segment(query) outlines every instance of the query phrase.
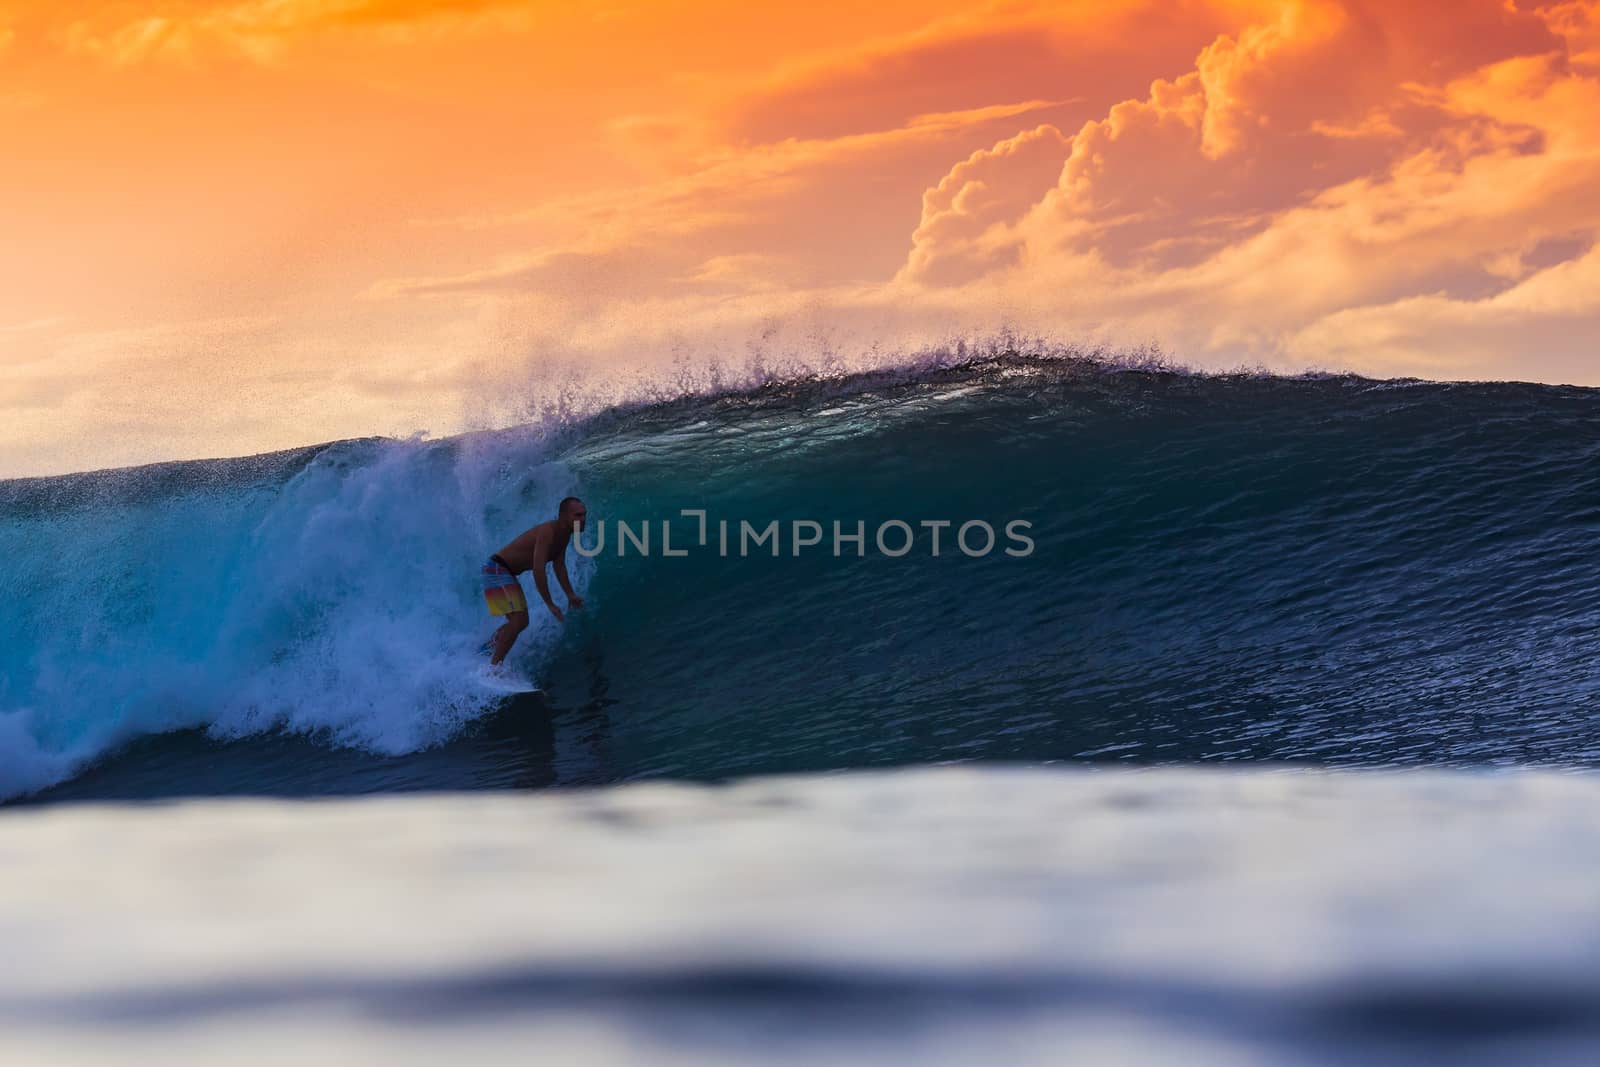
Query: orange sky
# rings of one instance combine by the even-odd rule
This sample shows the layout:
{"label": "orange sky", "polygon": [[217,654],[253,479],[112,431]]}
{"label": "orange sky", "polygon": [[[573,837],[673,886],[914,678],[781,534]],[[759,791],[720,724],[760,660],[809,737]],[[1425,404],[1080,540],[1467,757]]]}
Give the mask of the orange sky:
{"label": "orange sky", "polygon": [[249,451],[367,433],[445,432],[507,418],[569,366],[616,379],[675,358],[738,357],[754,343],[802,354],[903,345],[1004,326],[1115,345],[1157,341],[1189,364],[1600,383],[1600,0],[1105,0],[980,6],[925,0],[784,7],[727,2],[514,3],[503,0],[0,0],[0,476]]}

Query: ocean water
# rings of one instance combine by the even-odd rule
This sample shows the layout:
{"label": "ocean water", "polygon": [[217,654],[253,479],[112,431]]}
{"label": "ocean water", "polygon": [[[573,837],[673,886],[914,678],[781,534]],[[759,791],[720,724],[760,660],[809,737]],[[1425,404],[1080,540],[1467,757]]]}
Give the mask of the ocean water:
{"label": "ocean water", "polygon": [[[1100,1062],[1378,1062],[1448,1054],[1454,1062],[1592,1061],[1600,1051],[1600,773],[1600,391],[1545,386],[1228,375],[1015,353],[840,377],[798,376],[446,440],[351,440],[272,455],[0,482],[0,857],[0,938],[17,962],[0,981],[1,1044],[44,1062],[145,1053],[162,1062],[214,1059],[222,1033],[260,1036],[243,1054],[263,1060],[332,1042],[356,1061],[428,1062],[469,1048],[496,1055],[531,1039],[585,1062],[1056,1062],[1062,1051]],[[490,621],[475,580],[480,560],[573,492],[589,503],[595,556],[572,566],[589,606],[561,628],[539,610],[512,658],[545,692],[507,700],[471,683]],[[991,552],[963,552],[956,529],[980,521],[998,532]],[[783,540],[739,551],[741,522]],[[832,523],[865,539],[833,545]]]}
{"label": "ocean water", "polygon": [[21,1064],[416,1064],[502,1062],[609,1064],[1593,1064],[1600,1045],[1600,782],[1591,776],[1527,771],[1008,768],[973,765],[763,779],[722,787],[655,781],[600,790],[434,794],[322,800],[233,799],[137,805],[56,805],[0,816],[0,929],[8,955],[0,974],[0,1059]]}
{"label": "ocean water", "polygon": [[[0,483],[0,796],[130,797],[231,792],[299,795],[418,788],[604,783],[652,777],[703,779],[966,759],[1173,762],[1285,760],[1337,765],[1594,765],[1600,758],[1600,392],[1540,386],[1204,376],[1018,357],[833,381],[776,381],[758,390],[615,411],[575,424],[429,441],[358,440],[266,456]],[[563,631],[540,610],[513,659],[548,690],[538,709],[511,709],[464,683],[491,628],[476,582],[481,559],[576,491],[609,531],[604,553],[573,565],[591,605]],[[784,523],[782,552],[719,553],[715,525]],[[673,523],[676,556],[617,554],[617,524]],[[925,521],[990,522],[998,545],[981,559],[962,554],[948,528],[936,556]],[[882,555],[872,534],[891,519],[910,523],[918,541],[905,557]],[[865,554],[832,555],[832,522],[867,531]],[[793,554],[790,523],[824,523],[824,544]],[[1030,523],[1031,556],[1007,556],[1006,523]],[[706,511],[711,532],[702,551],[687,509]]]}

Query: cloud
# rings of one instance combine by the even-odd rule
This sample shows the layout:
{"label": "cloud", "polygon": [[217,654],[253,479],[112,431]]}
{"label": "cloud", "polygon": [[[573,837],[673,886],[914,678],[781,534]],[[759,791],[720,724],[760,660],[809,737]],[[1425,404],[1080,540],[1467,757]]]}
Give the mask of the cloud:
{"label": "cloud", "polygon": [[[629,87],[541,141],[529,117],[562,110],[565,100],[494,111],[524,71],[484,70],[482,86],[417,82],[402,112],[383,94],[358,113],[385,119],[384,133],[422,164],[448,150],[412,147],[419,105],[457,89],[470,110],[427,112],[431,131],[482,122],[458,169],[374,185],[363,170],[339,199],[308,179],[305,254],[272,262],[277,215],[231,224],[284,182],[208,186],[187,245],[218,232],[202,259],[239,268],[181,307],[166,297],[196,289],[144,268],[135,284],[83,299],[77,272],[55,301],[20,300],[0,329],[8,355],[7,442],[44,454],[103,425],[153,458],[176,425],[208,452],[422,424],[439,402],[489,378],[469,369],[551,354],[615,374],[679,350],[741,352],[744,339],[842,337],[890,350],[1003,323],[1073,341],[1161,342],[1187,363],[1350,367],[1376,374],[1539,378],[1600,384],[1600,262],[1600,0],[1054,0],[1005,3],[850,48],[780,64],[769,77],[685,67],[670,93]],[[340,38],[339,60],[366,60],[354,46],[516,23],[531,7],[506,1],[379,3],[374,0],[177,0],[104,9],[76,25],[76,47],[119,63],[245,56],[271,65],[306,34]],[[71,333],[27,320],[62,313],[74,327],[197,314],[262,313],[282,317],[263,325],[191,324],[161,335]],[[63,220],[88,207],[99,180],[85,170],[60,202]],[[495,54],[475,37],[470,62],[522,62],[523,38]],[[250,75],[273,94],[298,74],[285,63]],[[348,88],[319,82],[311,99],[349,109]],[[300,160],[333,160],[332,135],[297,148]],[[127,231],[96,225],[80,260]],[[533,161],[514,173],[502,154],[513,140]],[[209,393],[217,360],[228,370],[229,396]],[[27,282],[40,255],[25,252],[14,271]],[[339,143],[357,161],[369,142]],[[133,381],[127,394],[92,382]]]}
{"label": "cloud", "polygon": [[1287,343],[1288,351],[1303,358],[1369,372],[1404,366],[1436,378],[1509,378],[1594,385],[1600,378],[1595,361],[1595,338],[1600,335],[1600,247],[1584,255],[1539,272],[1511,288],[1481,301],[1456,300],[1440,294],[1413,296],[1382,305],[1347,309],[1332,314],[1297,332]]}
{"label": "cloud", "polygon": [[760,253],[713,256],[699,264],[683,281],[696,285],[748,291],[773,291],[789,271],[789,263],[780,256]]}
{"label": "cloud", "polygon": [[[1310,2],[1286,5],[1278,18],[1232,36],[1223,35],[1201,52],[1193,71],[1174,80],[1157,82],[1146,99],[1117,104],[1104,120],[1088,123],[1076,136],[1058,187],[1034,215],[1036,238],[1075,248],[1093,247],[1110,262],[1176,268],[1232,244],[1244,232],[1321,191],[1381,170],[1446,124],[1443,116],[1418,102],[1405,87],[1418,72],[1416,4],[1369,10],[1355,4]],[[1494,0],[1449,4],[1454,21],[1472,24],[1467,41],[1496,40],[1499,56],[1548,53],[1556,44],[1537,18],[1508,12]],[[1475,43],[1469,55],[1439,54],[1426,67],[1444,76],[1475,68],[1477,60],[1496,55]]]}
{"label": "cloud", "polygon": [[[901,255],[900,241],[915,218],[915,201],[905,196],[918,174],[939,170],[950,153],[993,141],[994,130],[1061,105],[1048,101],[1025,101],[968,110],[915,116],[902,127],[823,140],[793,140],[741,149],[725,147],[709,155],[700,170],[640,187],[555,199],[522,214],[434,221],[474,230],[501,228],[570,235],[568,239],[536,251],[510,254],[488,268],[438,277],[389,279],[375,284],[367,294],[374,298],[558,291],[589,304],[595,296],[645,295],[657,286],[669,291],[701,275],[704,262],[732,257],[747,264],[757,256],[769,266],[785,263],[784,276],[802,283],[829,284],[853,268],[862,280],[892,274]],[[852,190],[849,198],[837,195],[840,187]]]}
{"label": "cloud", "polygon": [[29,333],[49,329],[61,324],[63,320],[59,317],[43,317],[12,323],[0,322],[0,335],[11,335]]}
{"label": "cloud", "polygon": [[471,25],[491,16],[524,20],[514,0],[244,0],[232,3],[203,5],[199,10],[152,14],[128,18],[117,13],[73,22],[64,33],[68,50],[99,57],[117,66],[155,60],[194,61],[209,52],[219,50],[265,64],[279,59],[295,36],[336,31],[376,31],[402,40],[403,30],[421,25]]}
{"label": "cloud", "polygon": [[1382,5],[1356,0],[1306,0],[1278,5],[1272,17],[1218,37],[1199,52],[1190,72],[1156,80],[1144,97],[1121,101],[1068,137],[1040,128],[1000,142],[960,162],[924,194],[924,209],[898,280],[911,287],[905,298],[977,304],[1001,291],[1058,313],[1070,307],[1085,321],[1117,322],[1190,351],[1264,358],[1307,355],[1312,323],[1345,310],[1434,292],[1456,300],[1496,293],[1531,269],[1530,253],[1548,255],[1560,239],[1600,232],[1600,82],[1572,62],[1573,40],[1585,43],[1596,6],[1520,11],[1493,0]]}
{"label": "cloud", "polygon": [[[958,23],[902,41],[900,59],[883,47],[787,73],[732,110],[774,123],[736,127],[751,140],[708,149],[699,169],[629,192],[549,205],[538,214],[578,219],[585,238],[485,272],[392,285],[390,294],[560,296],[583,312],[568,322],[609,322],[612,335],[658,320],[683,330],[763,316],[763,309],[827,305],[840,322],[951,324],[993,317],[1118,340],[1160,340],[1198,362],[1336,363],[1355,350],[1331,340],[1340,329],[1400,328],[1393,308],[1461,313],[1580,257],[1600,230],[1600,82],[1578,63],[1600,4],[1512,8],[1496,0],[1434,0],[1393,6],[1370,0],[1289,0],[1251,7],[1184,6],[1176,11],[1195,20],[1232,18],[1168,74],[1067,131],[1062,104],[1011,105],[908,118],[890,129],[768,142],[788,104],[772,85],[815,88],[827,98],[829,71],[866,96],[863,114],[898,115],[910,106],[894,87],[943,48],[984,48],[995,40]],[[1369,370],[1457,366],[1396,341],[1360,364]],[[942,154],[946,161],[930,179],[894,253],[907,181]],[[817,130],[850,129],[850,123],[820,99]],[[1044,86],[1057,96],[1079,86],[1066,66]],[[950,151],[996,125],[1004,132],[953,157]]]}
{"label": "cloud", "polygon": [[1093,111],[1146,89],[1152,74],[1183,66],[1217,33],[1237,22],[1239,5],[1211,0],[1113,0],[1107,3],[1061,3],[992,5],[961,16],[940,20],[915,32],[791,63],[758,85],[745,89],[725,112],[724,133],[734,143],[757,144],[789,139],[831,139],[861,132],[904,125],[915,115],[1019,100],[1074,98]]}
{"label": "cloud", "polygon": [[1018,221],[1025,210],[1058,182],[1067,140],[1054,125],[1045,124],[973,153],[924,194],[921,221],[912,236],[912,251],[900,277],[935,284],[953,284],[972,279],[1013,261],[1021,246],[1007,229]]}
{"label": "cloud", "polygon": [[405,315],[396,330],[385,331],[393,315],[376,315],[364,325],[365,339],[320,335],[270,316],[234,316],[164,321],[110,329],[40,330],[6,339],[0,367],[0,477],[213,455],[240,455],[369,433],[407,434],[434,423],[439,397],[451,397],[486,377],[481,352],[448,343],[456,338]]}
{"label": "cloud", "polygon": [[1191,282],[1227,297],[1234,306],[1255,308],[1259,321],[1270,324],[1423,293],[1449,290],[1504,273],[1506,260],[1553,238],[1600,233],[1600,136],[1600,82],[1564,74],[1557,56],[1508,59],[1452,83],[1440,94],[1441,112],[1455,119],[1427,145],[1397,160],[1384,172],[1321,191],[1302,206],[1280,213],[1263,232],[1224,250],[1193,272]]}
{"label": "cloud", "polygon": [[1590,0],[1565,0],[1565,2],[1541,4],[1538,9],[1553,31],[1563,36],[1567,43],[1569,60],[1573,67],[1591,74],[1600,73],[1600,5]]}

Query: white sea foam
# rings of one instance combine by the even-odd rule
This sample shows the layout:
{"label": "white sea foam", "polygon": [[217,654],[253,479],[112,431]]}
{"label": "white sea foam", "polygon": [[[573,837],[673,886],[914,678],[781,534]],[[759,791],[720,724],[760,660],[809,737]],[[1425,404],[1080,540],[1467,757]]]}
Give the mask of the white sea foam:
{"label": "white sea foam", "polygon": [[[131,736],[194,726],[225,739],[281,728],[383,753],[407,752],[441,741],[493,703],[496,696],[469,682],[479,647],[492,628],[478,586],[478,569],[487,555],[524,527],[554,515],[559,499],[576,489],[569,469],[544,459],[539,440],[510,433],[448,442],[355,442],[329,447],[285,481],[208,477],[206,464],[186,465],[182,483],[148,495],[8,516],[0,528],[7,597],[0,630],[0,799],[47,785]],[[531,672],[554,635],[553,620],[538,612],[516,655]]]}

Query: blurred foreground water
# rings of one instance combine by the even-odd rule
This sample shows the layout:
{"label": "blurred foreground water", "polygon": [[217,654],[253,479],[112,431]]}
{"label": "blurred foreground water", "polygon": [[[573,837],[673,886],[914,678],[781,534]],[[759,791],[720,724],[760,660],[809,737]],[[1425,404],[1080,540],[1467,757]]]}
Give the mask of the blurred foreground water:
{"label": "blurred foreground water", "polygon": [[488,1058],[565,1064],[1114,1063],[1600,1063],[1600,778],[1584,772],[942,768],[753,780],[723,787],[648,782],[596,791],[24,807],[0,811],[0,1063],[476,1063]]}

